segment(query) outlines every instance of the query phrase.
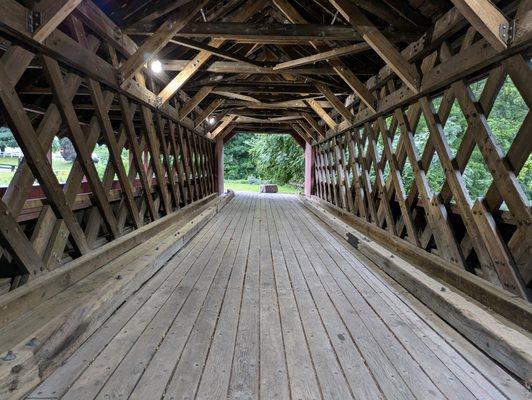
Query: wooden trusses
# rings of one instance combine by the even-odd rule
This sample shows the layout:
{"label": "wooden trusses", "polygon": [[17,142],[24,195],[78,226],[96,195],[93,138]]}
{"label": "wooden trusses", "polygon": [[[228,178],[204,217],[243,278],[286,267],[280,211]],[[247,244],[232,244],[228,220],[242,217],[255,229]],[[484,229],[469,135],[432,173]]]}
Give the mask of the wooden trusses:
{"label": "wooden trusses", "polygon": [[[2,54],[0,60],[0,96],[3,123],[13,131],[25,157],[8,187],[2,190],[1,264],[3,281],[13,289],[37,274],[53,268],[218,190],[220,145],[239,132],[290,133],[302,146],[313,145],[314,165],[313,194],[386,231],[390,238],[400,238],[524,298],[530,298],[531,217],[529,201],[516,177],[532,151],[528,115],[505,155],[485,122],[506,76],[512,80],[530,108],[530,75],[531,5],[529,1],[448,0],[443,1],[385,0],[381,2],[336,0],[321,0],[131,1],[121,5],[113,1],[71,0],[30,2],[7,0],[0,3],[0,29]],[[474,149],[478,148],[494,181],[483,198],[470,198],[462,176]],[[47,158],[55,137],[68,137],[76,150],[76,159],[65,183],[58,180]],[[467,119],[468,128],[455,155],[450,152],[443,127],[455,102]],[[446,176],[440,191],[431,190],[425,176],[437,158]],[[98,171],[90,158],[95,145],[106,145],[109,155],[104,171]],[[421,116],[427,123],[430,138],[419,155],[414,139]],[[480,97],[472,95],[469,83],[488,77]],[[402,177],[407,166],[413,170],[414,183],[406,188]]]}

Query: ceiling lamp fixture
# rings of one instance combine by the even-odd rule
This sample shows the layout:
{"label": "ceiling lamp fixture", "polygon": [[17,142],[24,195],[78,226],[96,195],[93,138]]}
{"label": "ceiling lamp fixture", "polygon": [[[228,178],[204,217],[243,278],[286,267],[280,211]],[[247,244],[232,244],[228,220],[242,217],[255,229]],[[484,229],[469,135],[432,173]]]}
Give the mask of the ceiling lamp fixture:
{"label": "ceiling lamp fixture", "polygon": [[155,73],[160,73],[162,70],[162,63],[157,58],[150,63],[150,69]]}
{"label": "ceiling lamp fixture", "polygon": [[208,119],[208,123],[211,125],[215,125],[214,124],[216,121],[217,120],[213,117],[211,117]]}

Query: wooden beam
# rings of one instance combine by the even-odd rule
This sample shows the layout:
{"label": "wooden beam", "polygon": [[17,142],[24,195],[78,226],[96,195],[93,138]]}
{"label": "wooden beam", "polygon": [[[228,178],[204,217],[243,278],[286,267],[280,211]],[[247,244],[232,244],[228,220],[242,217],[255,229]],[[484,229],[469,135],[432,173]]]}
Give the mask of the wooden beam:
{"label": "wooden beam", "polygon": [[148,147],[151,154],[151,162],[153,167],[163,202],[164,208],[167,214],[171,213],[172,209],[168,193],[168,190],[162,168],[161,161],[160,144],[156,134],[152,111],[146,107],[141,106],[141,112],[143,124],[145,129]]}
{"label": "wooden beam", "polygon": [[315,100],[311,99],[305,101],[307,102],[307,103],[320,117],[331,129],[335,129],[337,126],[336,122],[332,119],[329,115]]}
{"label": "wooden beam", "polygon": [[345,0],[329,0],[334,7],[341,13],[343,17],[357,29],[364,39],[390,67],[412,91],[417,92],[420,84],[420,77],[415,67],[407,61],[397,49],[362,12],[356,5]]}
{"label": "wooden beam", "polygon": [[[232,92],[233,91],[214,90],[213,93],[218,94],[218,95],[239,100],[249,101],[250,102],[260,104],[260,100],[250,96]],[[234,90],[234,88],[230,88],[227,90]]]}
{"label": "wooden beam", "polygon": [[[352,71],[339,60],[337,59],[327,61],[333,68],[359,97],[371,110],[375,111],[376,100],[367,88]],[[286,0],[273,0],[273,2],[282,13],[293,23],[305,23],[306,21],[292,5]],[[324,52],[330,50],[327,45],[321,42],[311,41],[309,42],[319,52]]]}
{"label": "wooden beam", "polygon": [[109,151],[110,159],[119,181],[125,199],[125,203],[135,228],[139,228],[143,224],[139,216],[139,212],[133,194],[133,189],[126,173],[121,155],[121,149],[118,145],[108,112],[106,112],[103,102],[104,97],[99,83],[91,79],[87,79],[87,85],[91,93],[92,101],[95,107],[95,113],[100,123],[102,135]]}
{"label": "wooden beam", "polygon": [[298,126],[306,133],[308,137],[312,138],[314,142],[316,142],[318,137],[319,137],[315,131],[314,132],[313,128],[304,123],[304,121],[300,120],[298,121],[297,122],[297,126]]}
{"label": "wooden beam", "polygon": [[[167,85],[159,94],[163,104],[167,103],[172,96],[200,69],[202,65],[208,61],[212,55],[210,52],[203,50],[192,60],[189,63],[186,68],[170,81]],[[259,0],[257,1],[248,1],[232,18],[232,22],[242,22],[248,19],[262,8],[266,4],[266,0]],[[220,47],[226,41],[222,39],[213,39],[209,42],[209,46],[214,47]]]}
{"label": "wooden beam", "polygon": [[173,36],[189,22],[193,19],[198,12],[202,8],[207,4],[209,0],[199,0],[188,7],[176,11],[171,14],[152,35],[148,37],[136,51],[135,53],[130,56],[124,64],[120,67],[119,72],[124,83],[134,76],[140,69],[143,65],[153,59],[160,50],[171,40]]}
{"label": "wooden beam", "polygon": [[285,124],[287,120],[288,121],[296,120],[302,118],[300,117],[290,117],[290,119],[282,118],[261,118],[246,116],[239,116],[235,119],[235,123],[248,123],[271,124]]}
{"label": "wooden beam", "polygon": [[138,20],[138,18],[142,18],[138,21],[147,22],[156,20],[165,15],[173,11],[179,7],[182,7],[192,0],[173,0],[171,1],[166,1],[154,3],[149,10],[149,14],[146,15],[146,9],[140,9],[141,12],[139,16],[137,17],[130,18],[131,16],[128,11],[124,10],[127,14],[127,18],[126,20],[128,24],[132,23]]}
{"label": "wooden beam", "polygon": [[185,173],[185,169],[183,165],[185,161],[184,159],[182,147],[177,145],[175,125],[172,121],[169,121],[169,136],[171,152],[172,152],[174,165],[177,172],[179,187],[181,193],[181,197],[185,205],[189,204],[192,201],[188,178],[187,178]]}
{"label": "wooden beam", "polygon": [[221,98],[217,98],[211,102],[207,107],[199,116],[194,122],[194,124],[196,127],[198,126],[204,121],[219,107],[225,102],[225,99]]}
{"label": "wooden beam", "polygon": [[199,105],[202,100],[213,91],[214,87],[212,86],[203,86],[191,99],[191,100],[179,110],[179,121],[182,121],[195,107]]}
{"label": "wooden beam", "polygon": [[189,153],[187,144],[183,136],[183,127],[177,124],[177,146],[179,147],[180,157],[183,161],[183,169],[185,174],[188,191],[189,199],[190,202],[194,201],[194,197],[197,196],[197,192],[194,186],[192,181],[193,177],[192,178],[191,164],[189,160]]}
{"label": "wooden beam", "polygon": [[[13,0],[2,0],[0,4],[0,15],[4,16],[0,21],[0,29],[18,42],[22,42],[35,52],[42,52],[54,58],[59,58],[67,65],[97,80],[107,86],[129,96],[153,109],[158,108],[163,115],[177,122],[177,110],[169,105],[159,108],[160,102],[156,95],[132,79],[121,87],[118,83],[115,69],[111,64],[94,54],[92,48],[86,48],[58,29],[52,32],[48,38],[41,44],[35,41],[27,30],[27,15],[28,9]],[[17,64],[17,56],[10,63],[10,67]],[[17,66],[17,75],[23,73],[23,69]],[[99,31],[98,26],[91,25],[91,29]],[[106,28],[106,32],[116,25],[111,25]],[[106,22],[105,18],[100,18],[96,21]],[[182,124],[190,125],[185,119]],[[26,58],[22,64],[26,65]],[[8,78],[13,79],[10,73]],[[33,55],[28,52],[31,57],[30,62]],[[95,40],[92,38],[91,43]]]}
{"label": "wooden beam", "polygon": [[163,163],[164,169],[166,170],[166,174],[170,188],[170,195],[174,202],[175,208],[179,208],[180,204],[179,192],[176,184],[174,170],[173,165],[170,159],[170,153],[168,149],[168,144],[166,140],[165,130],[167,121],[163,119],[159,113],[155,113],[155,122],[157,135],[162,149]]}
{"label": "wooden beam", "polygon": [[354,116],[347,108],[329,88],[327,85],[321,84],[317,84],[316,86],[318,89],[326,98],[333,107],[345,120],[349,121],[353,121]]}
{"label": "wooden beam", "polygon": [[104,13],[102,9],[95,4],[90,0],[84,0],[78,7],[74,13],[88,27],[100,37],[114,46],[118,52],[127,56],[134,54],[138,48],[137,44],[127,35]]}
{"label": "wooden beam", "polygon": [[[521,51],[532,43],[532,27],[529,22],[532,11],[527,10],[521,18],[515,20],[514,38],[508,50],[503,53],[497,51],[483,39],[474,43],[449,59],[423,72],[422,84],[419,93],[412,92],[407,88],[400,88],[382,98],[375,113],[366,109],[358,111],[355,116],[355,121],[351,124],[342,122],[337,133],[341,133],[354,126],[358,126],[380,115],[387,115],[398,107],[407,105],[423,96],[428,95],[435,90],[439,90],[453,82],[471,75],[473,71],[486,70],[500,63],[501,59],[511,56]],[[462,18],[454,7],[449,13],[436,22],[434,33],[435,37],[432,42],[426,35],[402,51],[406,58],[413,60],[423,55],[427,55],[426,60],[436,53],[427,53],[428,50],[432,50],[435,44],[441,42],[442,38],[449,34],[446,23],[456,28]],[[387,64],[377,75],[369,79],[367,84],[370,88],[375,89],[381,86],[382,82],[387,82],[394,74]],[[425,40],[430,40],[428,45],[423,44]],[[530,1],[523,3],[526,8]]]}
{"label": "wooden beam", "polygon": [[41,23],[33,33],[33,37],[36,41],[41,42],[45,40],[65,19],[81,2],[83,0],[44,0],[37,3],[33,11],[41,14]]}
{"label": "wooden beam", "polygon": [[[321,96],[321,93],[314,84],[308,84],[293,82],[231,82],[223,83],[223,80],[222,83],[216,87],[215,91],[229,91],[237,93],[243,92],[246,93],[264,93],[268,94],[283,93],[290,93],[306,95],[311,95],[314,97]],[[337,90],[337,94],[341,90],[340,94],[348,94],[352,93],[348,90],[342,88]],[[187,89],[193,90],[196,86],[188,86]]]}
{"label": "wooden beam", "polygon": [[221,122],[213,131],[206,135],[209,137],[209,138],[215,140],[220,134],[236,117],[235,115],[228,115],[224,117],[223,117]]}
{"label": "wooden beam", "polygon": [[508,33],[510,25],[509,22],[497,7],[490,0],[451,0],[454,5],[469,22],[496,50],[501,51],[506,50],[508,46],[509,35]]}
{"label": "wooden beam", "polygon": [[[286,44],[313,41],[359,41],[363,39],[356,29],[350,26],[320,24],[296,23],[292,24],[274,23],[261,24],[251,23],[219,22],[191,22],[182,29],[176,33],[175,37],[198,38],[216,38],[235,41],[241,43],[273,43]],[[392,40],[397,40],[409,42],[418,38],[419,33],[408,31],[384,30],[383,33]],[[154,29],[153,25],[138,24],[131,27],[126,28],[125,32],[131,35],[150,35]]]}
{"label": "wooden beam", "polygon": [[148,210],[153,221],[159,218],[159,216],[154,204],[151,192],[151,187],[146,174],[146,167],[143,162],[142,157],[141,150],[138,145],[137,136],[133,122],[133,119],[128,100],[125,96],[120,94],[119,99],[121,113],[126,135],[127,135],[133,161],[140,179],[143,190],[148,206]]}
{"label": "wooden beam", "polygon": [[27,274],[29,278],[40,273],[46,269],[41,259],[13,216],[6,204],[0,198],[0,243],[8,248],[9,252],[18,263],[22,270],[23,274]]}
{"label": "wooden beam", "polygon": [[310,114],[306,113],[302,113],[303,118],[306,120],[321,138],[325,138],[325,133],[318,123]]}
{"label": "wooden beam", "polygon": [[[216,61],[211,64],[200,68],[200,71],[219,73],[251,74],[272,75],[277,75],[281,73],[290,73],[302,75],[336,75],[337,73],[332,68],[322,67],[295,68],[287,70],[279,71],[274,70],[271,68],[255,66],[238,62]],[[177,60],[163,59],[161,61],[163,70],[168,71],[183,71],[191,60]],[[370,75],[371,71],[366,67],[357,68],[357,73],[364,75]]]}
{"label": "wooden beam", "polygon": [[[301,98],[292,100],[281,101],[269,103],[255,103],[235,101],[229,101],[225,104],[228,106],[234,107],[238,109],[244,108],[251,109],[263,109],[267,110],[272,109],[302,108],[309,108],[305,101],[308,97]],[[316,100],[323,108],[333,108],[328,101]]]}
{"label": "wooden beam", "polygon": [[178,38],[170,40],[171,42],[188,48],[209,52],[213,55],[229,60],[246,64],[257,67],[261,67],[259,64],[245,57],[242,57],[236,54],[210,46],[207,44],[197,42],[189,39],[183,38]]}
{"label": "wooden beam", "polygon": [[359,53],[360,52],[365,51],[372,48],[366,43],[365,42],[337,48],[326,51],[309,56],[300,58],[277,64],[273,68],[273,70],[280,70],[292,68],[315,63],[321,61],[339,58],[346,55]]}
{"label": "wooden beam", "polygon": [[312,143],[313,139],[310,135],[297,124],[295,123],[293,123],[289,125],[294,131],[295,133],[305,140],[305,142],[310,143]]}

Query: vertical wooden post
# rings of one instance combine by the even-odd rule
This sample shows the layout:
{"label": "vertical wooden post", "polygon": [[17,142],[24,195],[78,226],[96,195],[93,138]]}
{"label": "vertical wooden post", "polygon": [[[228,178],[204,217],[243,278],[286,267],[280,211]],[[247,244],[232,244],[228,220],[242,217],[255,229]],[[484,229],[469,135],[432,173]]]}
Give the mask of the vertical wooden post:
{"label": "vertical wooden post", "polygon": [[215,176],[216,188],[219,195],[224,194],[224,169],[223,150],[224,146],[223,139],[219,138],[216,142],[215,147]]}
{"label": "vertical wooden post", "polygon": [[312,193],[312,191],[314,180],[314,176],[313,172],[314,166],[314,153],[311,144],[307,143],[305,145],[305,158],[304,181],[304,195],[309,197]]}

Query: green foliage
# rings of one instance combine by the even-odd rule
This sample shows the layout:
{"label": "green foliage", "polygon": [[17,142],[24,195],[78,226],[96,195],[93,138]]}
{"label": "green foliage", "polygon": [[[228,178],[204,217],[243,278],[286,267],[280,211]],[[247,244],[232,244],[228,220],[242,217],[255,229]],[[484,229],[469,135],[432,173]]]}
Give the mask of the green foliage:
{"label": "green foliage", "polygon": [[[499,92],[488,119],[488,124],[495,139],[504,154],[507,153],[529,110],[511,79],[507,78]],[[493,178],[477,145],[476,144],[463,174],[463,178],[470,195],[474,199],[485,195],[492,184]],[[456,99],[444,126],[444,133],[452,155],[456,156],[468,126],[465,118]],[[430,188],[436,192],[440,191],[445,180],[444,171],[436,154],[432,160],[426,175]],[[529,200],[532,198],[532,158],[529,156],[518,177],[523,189]],[[414,140],[420,157],[430,136],[426,121],[422,115],[416,129]],[[408,161],[402,173],[403,182],[407,190],[413,184],[413,171]],[[484,87],[486,79],[470,84],[471,89],[478,101]],[[441,97],[433,99],[434,110],[438,110],[441,103]]]}
{"label": "green foliage", "polygon": [[15,139],[10,129],[6,127],[0,127],[0,151],[4,152],[6,147],[18,147],[18,144]]}
{"label": "green foliage", "polygon": [[224,177],[231,180],[238,179],[244,179],[255,174],[255,164],[250,152],[256,135],[248,135],[238,134],[231,139],[224,147]]}
{"label": "green foliage", "polygon": [[251,149],[251,153],[255,160],[258,176],[264,179],[268,179],[274,183],[285,184],[292,182],[303,182],[304,160],[304,156],[301,147],[295,142],[293,138],[287,135],[258,135],[255,140]]}
{"label": "green foliage", "polygon": [[60,153],[64,160],[71,163],[75,161],[76,157],[76,152],[74,147],[71,141],[67,137],[63,137],[65,138],[60,139],[60,145],[59,149]]}
{"label": "green foliage", "polygon": [[60,147],[60,139],[56,137],[55,136],[52,142],[51,149],[52,153],[55,153],[59,151]]}
{"label": "green foliage", "polygon": [[302,148],[289,135],[239,134],[229,141],[224,148],[224,173],[227,180],[240,180],[248,178],[249,183],[255,184],[260,181],[265,181],[277,184],[286,184],[290,182],[302,183],[303,179],[304,159]]}

